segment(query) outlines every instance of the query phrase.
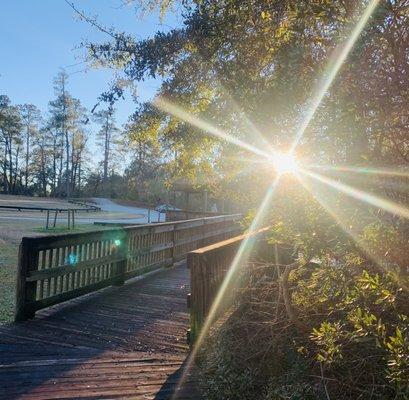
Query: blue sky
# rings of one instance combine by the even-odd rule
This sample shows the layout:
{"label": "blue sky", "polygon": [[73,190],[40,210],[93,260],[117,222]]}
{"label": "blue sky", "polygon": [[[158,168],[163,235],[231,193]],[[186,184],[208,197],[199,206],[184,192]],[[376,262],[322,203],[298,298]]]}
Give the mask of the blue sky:
{"label": "blue sky", "polygon": [[[107,70],[91,70],[87,72],[75,72],[84,69],[84,64],[72,65],[80,62],[85,50],[79,48],[81,40],[102,41],[110,38],[85,22],[80,21],[72,9],[62,0],[2,0],[0,7],[0,94],[5,94],[9,96],[13,104],[33,103],[46,113],[48,102],[54,97],[53,79],[61,68],[65,68],[68,73],[73,73],[69,79],[69,91],[89,109],[93,107],[99,94],[108,88],[114,72]],[[170,14],[161,22],[158,14],[147,14],[142,19],[133,6],[123,6],[124,0],[71,0],[77,8],[89,15],[98,17],[101,24],[114,27],[133,34],[140,38],[151,36],[158,30],[167,31],[172,27],[177,27],[179,23],[178,18],[175,14]],[[117,118],[119,123],[124,123],[135,107],[129,97],[116,105],[118,111]],[[144,100],[151,98],[160,82],[152,79],[138,85],[139,96]]]}

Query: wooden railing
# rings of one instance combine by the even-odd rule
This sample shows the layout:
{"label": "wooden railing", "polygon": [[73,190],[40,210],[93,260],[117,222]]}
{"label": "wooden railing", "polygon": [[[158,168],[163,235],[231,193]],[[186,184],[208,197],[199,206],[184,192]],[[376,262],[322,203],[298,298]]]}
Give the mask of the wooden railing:
{"label": "wooden railing", "polygon": [[134,226],[93,232],[35,237],[24,237],[20,245],[16,299],[16,321],[32,318],[37,310],[92,292],[111,285],[121,285],[128,279],[157,268],[168,266],[185,257],[188,252],[199,247],[236,235],[240,230],[238,222],[240,215],[223,216],[168,223]]}
{"label": "wooden railing", "polygon": [[176,210],[169,210],[167,211],[166,212],[166,220],[169,221],[177,221],[191,219],[207,217],[218,216],[222,215],[221,213],[213,212],[196,211]]}
{"label": "wooden railing", "polygon": [[188,305],[190,313],[190,330],[188,336],[188,341],[192,344],[197,338],[207,317],[213,321],[230,306],[233,299],[233,290],[237,285],[237,280],[241,275],[238,273],[232,274],[226,282],[223,296],[210,317],[209,313],[228,270],[238,254],[238,250],[245,239],[249,239],[246,243],[245,248],[240,250],[240,256],[236,268],[238,269],[249,261],[257,259],[270,260],[274,258],[274,246],[268,245],[266,241],[266,236],[269,231],[268,226],[250,234],[245,234],[238,236],[201,248],[189,252],[187,258],[187,265],[190,271],[191,292],[188,296]]}

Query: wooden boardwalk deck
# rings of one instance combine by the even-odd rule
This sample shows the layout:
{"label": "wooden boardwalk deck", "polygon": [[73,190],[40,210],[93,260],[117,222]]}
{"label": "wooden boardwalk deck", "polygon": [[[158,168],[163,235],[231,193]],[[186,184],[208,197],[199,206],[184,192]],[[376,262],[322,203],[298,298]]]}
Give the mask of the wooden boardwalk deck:
{"label": "wooden boardwalk deck", "polygon": [[111,287],[85,298],[76,299],[64,304],[39,312],[35,320],[0,327],[0,399],[92,399],[115,398],[156,399],[198,399],[194,377],[189,376],[181,390],[174,394],[187,355],[186,332],[188,324],[188,315],[186,305],[186,296],[188,292],[188,272],[184,264],[118,288]]}

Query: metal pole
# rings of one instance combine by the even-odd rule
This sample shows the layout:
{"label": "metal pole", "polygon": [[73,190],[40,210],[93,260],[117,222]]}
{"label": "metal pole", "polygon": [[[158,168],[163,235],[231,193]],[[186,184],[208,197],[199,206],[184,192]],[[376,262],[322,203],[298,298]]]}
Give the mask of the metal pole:
{"label": "metal pole", "polygon": [[58,210],[56,210],[55,213],[53,227],[55,228],[56,227],[56,223],[57,219]]}
{"label": "metal pole", "polygon": [[50,212],[51,211],[47,210],[46,225],[46,230],[50,229],[49,228],[49,220]]}
{"label": "metal pole", "polygon": [[148,209],[148,223],[150,223],[150,211],[151,211],[149,207]]}

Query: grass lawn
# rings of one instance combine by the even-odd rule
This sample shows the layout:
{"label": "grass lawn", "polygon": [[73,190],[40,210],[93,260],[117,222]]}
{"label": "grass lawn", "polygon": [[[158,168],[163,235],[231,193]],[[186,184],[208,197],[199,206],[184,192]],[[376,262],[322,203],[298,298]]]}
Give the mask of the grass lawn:
{"label": "grass lawn", "polygon": [[32,236],[52,234],[58,233],[95,231],[96,230],[109,229],[109,227],[97,226],[90,224],[79,224],[73,229],[68,231],[64,224],[45,231],[44,223],[40,221],[20,220],[6,220],[4,219],[0,221],[0,324],[9,322],[13,320],[15,301],[16,273],[17,269],[18,247],[23,236]]}
{"label": "grass lawn", "polygon": [[12,244],[0,239],[0,324],[12,320],[14,312],[16,277],[17,254],[18,248],[17,244]]}

